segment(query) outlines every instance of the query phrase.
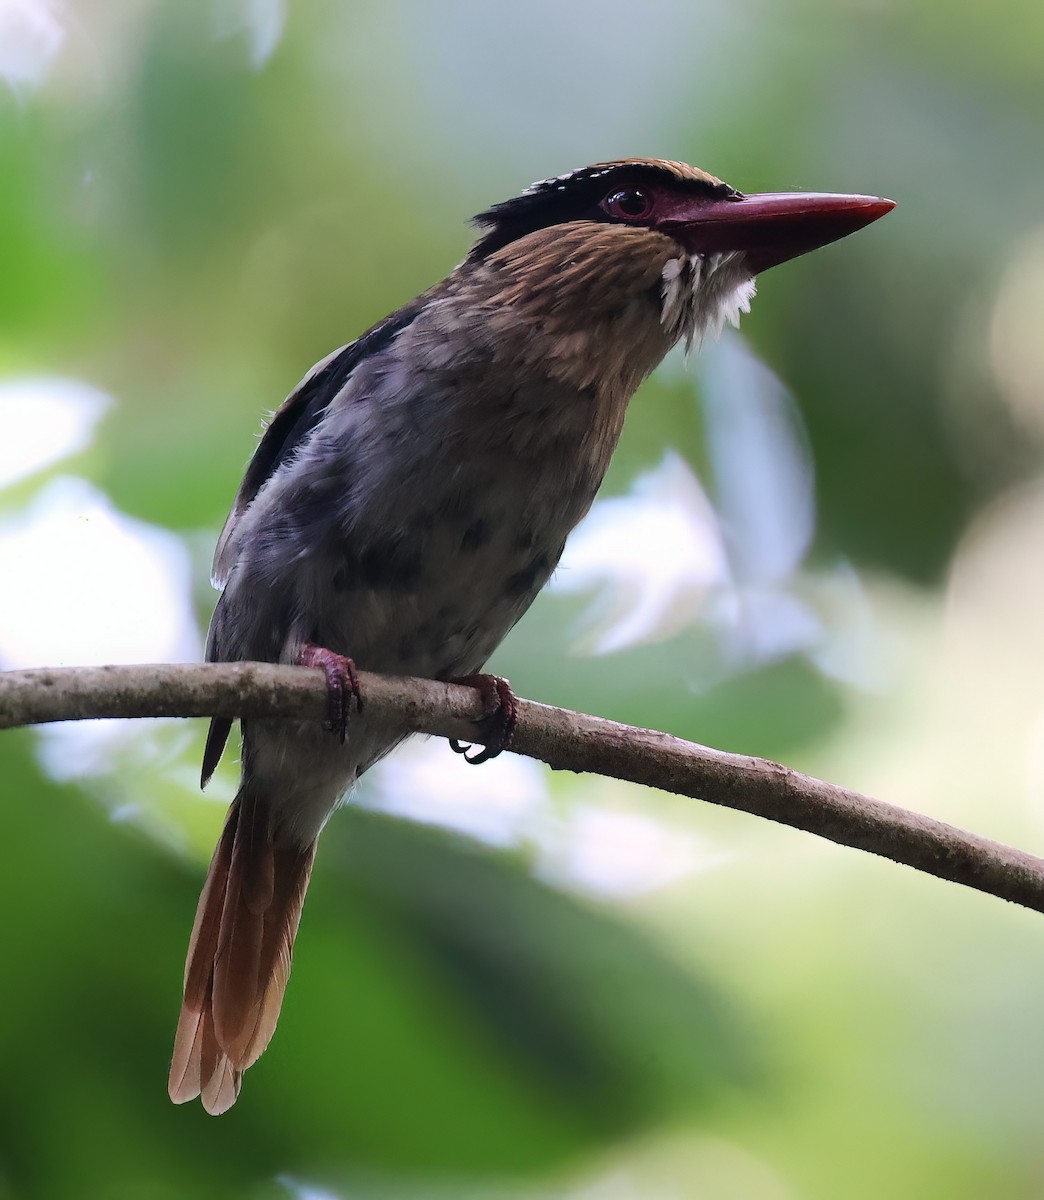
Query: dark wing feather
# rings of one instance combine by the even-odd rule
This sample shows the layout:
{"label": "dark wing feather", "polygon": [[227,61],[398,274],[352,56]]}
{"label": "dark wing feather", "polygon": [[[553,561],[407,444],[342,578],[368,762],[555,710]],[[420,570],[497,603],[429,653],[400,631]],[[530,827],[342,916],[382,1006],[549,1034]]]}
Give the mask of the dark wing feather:
{"label": "dark wing feather", "polygon": [[234,564],[226,558],[225,549],[240,517],[274,473],[303,442],[320,421],[334,398],[345,384],[359,358],[360,339],[334,352],[312,368],[271,419],[248,466],[217,544],[213,566],[214,583],[224,584]]}
{"label": "dark wing feather", "polygon": [[209,783],[219,763],[232,728],[233,720],[226,718],[213,717],[211,720],[206,741],[202,764],[200,786],[204,790]]}
{"label": "dark wing feather", "polygon": [[234,563],[227,560],[226,547],[238,520],[268,481],[304,442],[320,422],[331,404],[346,384],[359,361],[385,348],[392,339],[412,322],[431,293],[416,299],[377,324],[355,341],[335,351],[315,365],[288,397],[269,423],[249,464],[218,542],[213,565],[214,582],[218,584],[226,582]]}
{"label": "dark wing feather", "polygon": [[[277,469],[291,457],[321,421],[329,407],[348,381],[357,364],[370,354],[377,353],[412,322],[432,293],[426,293],[390,315],[353,342],[335,351],[315,365],[288,397],[269,423],[249,464],[217,544],[213,566],[214,583],[224,585],[234,565],[227,552],[228,543],[239,519]],[[201,785],[206,787],[219,762],[231,731],[232,721],[224,718],[213,718],[210,724],[202,766]],[[218,661],[213,624],[206,654],[207,661]]]}

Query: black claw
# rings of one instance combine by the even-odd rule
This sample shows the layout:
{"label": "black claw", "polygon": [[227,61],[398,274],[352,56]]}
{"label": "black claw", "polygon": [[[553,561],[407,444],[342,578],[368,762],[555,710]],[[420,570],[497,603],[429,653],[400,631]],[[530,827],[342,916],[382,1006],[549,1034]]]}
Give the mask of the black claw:
{"label": "black claw", "polygon": [[502,747],[492,749],[488,747],[477,747],[477,752],[471,755],[464,754],[465,761],[472,765],[479,765],[495,758],[502,753]]}
{"label": "black claw", "polygon": [[448,739],[450,747],[454,752],[464,757],[465,761],[471,765],[479,765],[496,757],[501,753],[504,747],[493,748],[486,746],[477,746],[462,742],[457,739]]}
{"label": "black claw", "polygon": [[519,715],[518,701],[506,680],[496,676],[484,674],[453,678],[452,682],[476,688],[482,695],[485,711],[475,722],[484,744],[480,746],[468,745],[457,739],[449,739],[450,748],[456,753],[461,754],[470,765],[480,765],[496,757],[510,746]]}

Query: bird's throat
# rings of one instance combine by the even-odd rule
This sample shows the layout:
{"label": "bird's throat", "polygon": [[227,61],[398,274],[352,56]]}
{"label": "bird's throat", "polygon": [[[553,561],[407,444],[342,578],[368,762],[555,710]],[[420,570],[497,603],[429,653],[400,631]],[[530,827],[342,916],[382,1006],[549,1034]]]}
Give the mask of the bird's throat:
{"label": "bird's throat", "polygon": [[748,312],[757,287],[741,252],[729,252],[714,255],[684,254],[670,258],[663,267],[661,322],[670,344],[684,340],[687,351],[699,346],[708,332],[718,337],[726,322],[738,327],[741,314]]}

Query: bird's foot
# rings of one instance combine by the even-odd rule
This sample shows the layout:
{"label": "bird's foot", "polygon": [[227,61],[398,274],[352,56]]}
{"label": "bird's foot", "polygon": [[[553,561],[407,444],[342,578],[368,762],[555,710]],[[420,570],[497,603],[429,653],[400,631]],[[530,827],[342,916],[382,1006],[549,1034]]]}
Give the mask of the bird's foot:
{"label": "bird's foot", "polygon": [[352,659],[325,648],[306,642],[299,651],[296,662],[299,666],[321,668],[325,673],[328,692],[328,716],[323,727],[338,735],[340,742],[344,743],[348,725],[352,700],[354,699],[357,713],[362,711],[363,703],[355,664]]}
{"label": "bird's foot", "polygon": [[[475,674],[451,678],[449,682],[477,689],[483,698],[484,714],[474,722],[483,744],[478,748],[462,743],[456,739],[448,739],[453,752],[463,755],[468,764],[478,765],[498,756],[502,751],[509,748],[519,718],[519,703],[507,680],[490,674]],[[469,755],[468,750],[477,751]]]}

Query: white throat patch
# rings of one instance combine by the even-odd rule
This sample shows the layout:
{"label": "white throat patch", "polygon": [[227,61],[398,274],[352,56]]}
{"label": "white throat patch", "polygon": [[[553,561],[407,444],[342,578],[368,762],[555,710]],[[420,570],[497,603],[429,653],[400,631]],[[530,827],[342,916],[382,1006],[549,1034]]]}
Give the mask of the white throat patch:
{"label": "white throat patch", "polygon": [[756,290],[755,282],[745,264],[745,256],[737,251],[710,255],[683,255],[668,261],[663,269],[661,322],[672,343],[684,339],[687,351],[699,346],[708,332],[718,337],[726,321],[738,328],[741,313],[747,313]]}

